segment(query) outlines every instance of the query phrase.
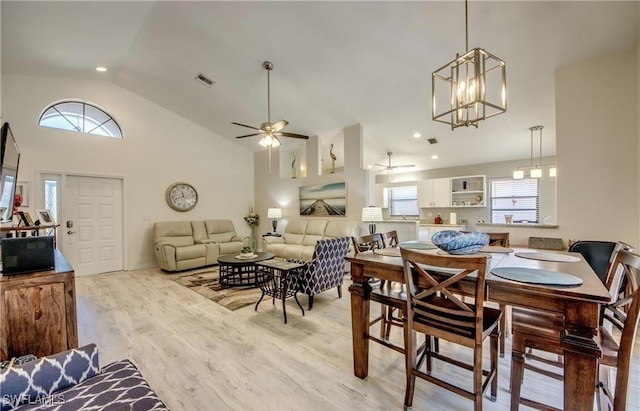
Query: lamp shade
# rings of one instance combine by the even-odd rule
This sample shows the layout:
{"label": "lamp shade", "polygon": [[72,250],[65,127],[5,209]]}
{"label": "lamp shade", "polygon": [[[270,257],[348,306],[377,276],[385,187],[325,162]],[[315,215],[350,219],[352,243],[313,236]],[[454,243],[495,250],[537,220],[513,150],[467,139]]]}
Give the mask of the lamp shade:
{"label": "lamp shade", "polygon": [[531,178],[541,178],[542,176],[542,169],[540,168],[533,168],[532,170],[531,168],[530,174]]}
{"label": "lamp shade", "polygon": [[513,179],[523,179],[524,177],[524,171],[522,170],[515,170],[513,173]]}
{"label": "lamp shade", "polygon": [[364,207],[362,210],[362,221],[368,222],[375,221],[383,221],[382,208],[378,207]]}
{"label": "lamp shade", "polygon": [[280,208],[269,208],[267,212],[267,218],[271,219],[275,219],[282,218],[282,209]]}

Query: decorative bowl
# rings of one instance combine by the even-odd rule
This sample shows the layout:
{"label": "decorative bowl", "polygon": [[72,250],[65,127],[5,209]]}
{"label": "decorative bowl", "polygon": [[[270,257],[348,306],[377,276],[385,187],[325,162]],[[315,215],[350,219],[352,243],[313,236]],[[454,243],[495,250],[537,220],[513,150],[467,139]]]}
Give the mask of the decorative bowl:
{"label": "decorative bowl", "polygon": [[476,253],[483,247],[489,243],[489,234],[482,232],[477,232],[463,233],[453,230],[444,230],[438,232],[432,236],[431,242],[442,250],[454,255],[463,255]]}
{"label": "decorative bowl", "polygon": [[254,256],[254,253],[252,252],[241,252],[240,255],[242,258],[250,258]]}

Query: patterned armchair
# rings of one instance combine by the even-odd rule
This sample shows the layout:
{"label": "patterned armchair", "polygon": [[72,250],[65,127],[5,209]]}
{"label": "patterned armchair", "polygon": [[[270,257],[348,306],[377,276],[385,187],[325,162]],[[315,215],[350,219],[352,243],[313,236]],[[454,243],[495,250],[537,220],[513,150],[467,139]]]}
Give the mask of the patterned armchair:
{"label": "patterned armchair", "polygon": [[318,241],[315,247],[312,260],[304,263],[303,274],[296,278],[296,285],[299,291],[309,295],[309,311],[313,306],[313,296],[337,286],[339,299],[343,296],[341,287],[343,283],[346,265],[345,258],[349,250],[350,237],[341,237]]}

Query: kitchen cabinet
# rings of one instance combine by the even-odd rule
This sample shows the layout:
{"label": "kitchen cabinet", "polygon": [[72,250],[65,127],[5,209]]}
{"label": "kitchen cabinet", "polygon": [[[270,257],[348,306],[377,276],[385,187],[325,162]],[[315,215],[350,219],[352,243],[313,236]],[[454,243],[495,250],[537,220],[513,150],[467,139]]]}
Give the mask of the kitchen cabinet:
{"label": "kitchen cabinet", "polygon": [[430,179],[418,181],[418,206],[421,208],[436,208],[451,207],[451,178],[440,178],[438,179]]}
{"label": "kitchen cabinet", "polygon": [[64,258],[59,250],[55,250],[55,269],[38,272],[0,277],[0,361],[28,354],[40,357],[78,347],[78,338],[75,293],[75,282],[74,271]]}
{"label": "kitchen cabinet", "polygon": [[466,230],[466,225],[437,224],[420,224],[418,230],[418,240],[421,241],[431,242],[431,239],[434,234],[440,231],[447,230],[463,231]]}
{"label": "kitchen cabinet", "polygon": [[450,207],[486,207],[486,176],[482,175],[477,175],[475,176],[464,176],[451,178],[451,199]]}

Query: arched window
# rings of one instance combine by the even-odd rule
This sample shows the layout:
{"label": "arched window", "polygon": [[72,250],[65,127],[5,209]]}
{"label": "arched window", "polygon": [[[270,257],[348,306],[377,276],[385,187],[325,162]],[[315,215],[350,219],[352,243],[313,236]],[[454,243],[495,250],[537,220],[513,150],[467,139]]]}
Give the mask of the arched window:
{"label": "arched window", "polygon": [[122,132],[120,127],[111,116],[99,108],[90,104],[79,101],[62,101],[54,104],[48,107],[40,117],[38,124],[41,126],[92,134],[117,138],[122,138]]}

